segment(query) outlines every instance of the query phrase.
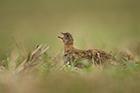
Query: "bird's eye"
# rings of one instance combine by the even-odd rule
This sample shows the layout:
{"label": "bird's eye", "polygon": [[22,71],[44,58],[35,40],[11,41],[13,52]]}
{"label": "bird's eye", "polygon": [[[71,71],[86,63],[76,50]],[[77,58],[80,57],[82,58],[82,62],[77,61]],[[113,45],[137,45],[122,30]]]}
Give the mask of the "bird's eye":
{"label": "bird's eye", "polygon": [[65,37],[69,37],[69,35],[67,34],[65,34]]}

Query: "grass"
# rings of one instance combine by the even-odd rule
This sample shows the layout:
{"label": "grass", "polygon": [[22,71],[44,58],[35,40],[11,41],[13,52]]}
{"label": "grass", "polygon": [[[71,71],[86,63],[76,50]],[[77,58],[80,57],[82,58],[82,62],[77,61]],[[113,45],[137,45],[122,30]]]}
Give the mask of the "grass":
{"label": "grass", "polygon": [[132,59],[128,59],[128,56],[124,55],[121,51],[117,54],[113,54],[116,58],[119,63],[119,65],[106,65],[103,70],[98,69],[100,68],[93,67],[89,67],[81,69],[71,66],[64,66],[63,64],[63,60],[61,54],[52,57],[51,58],[47,52],[49,50],[48,46],[40,44],[29,52],[29,50],[26,55],[24,55],[20,54],[19,49],[17,48],[12,51],[9,57],[8,57],[4,60],[1,61],[0,70],[1,75],[0,76],[0,91],[3,93],[25,93],[23,92],[32,93],[94,93],[126,93],[132,93],[132,92],[136,93],[140,92],[139,88],[140,80],[140,74],[139,76],[140,71],[140,67],[139,60]]}

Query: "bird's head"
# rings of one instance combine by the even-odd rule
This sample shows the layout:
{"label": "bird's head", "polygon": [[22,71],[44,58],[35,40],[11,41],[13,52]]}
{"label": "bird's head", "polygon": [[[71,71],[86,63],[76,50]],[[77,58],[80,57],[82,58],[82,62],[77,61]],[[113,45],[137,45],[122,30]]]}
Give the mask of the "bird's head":
{"label": "bird's head", "polygon": [[66,32],[67,33],[61,32],[61,36],[58,36],[58,38],[62,40],[65,45],[68,45],[73,44],[73,40],[74,42],[72,35],[70,33]]}

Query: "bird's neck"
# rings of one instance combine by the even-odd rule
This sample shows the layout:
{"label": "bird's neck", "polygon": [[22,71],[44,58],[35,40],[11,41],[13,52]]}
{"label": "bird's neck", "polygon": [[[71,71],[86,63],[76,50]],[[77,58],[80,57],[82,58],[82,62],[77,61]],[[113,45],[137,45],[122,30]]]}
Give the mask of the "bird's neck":
{"label": "bird's neck", "polygon": [[74,45],[72,44],[65,44],[64,47],[64,51],[66,52],[74,49]]}

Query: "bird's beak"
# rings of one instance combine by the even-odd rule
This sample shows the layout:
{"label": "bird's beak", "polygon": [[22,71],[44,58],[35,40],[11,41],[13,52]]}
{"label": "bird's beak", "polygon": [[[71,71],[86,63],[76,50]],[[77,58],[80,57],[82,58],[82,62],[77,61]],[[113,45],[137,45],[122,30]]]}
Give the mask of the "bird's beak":
{"label": "bird's beak", "polygon": [[[63,40],[63,41],[64,33],[62,32],[60,34],[62,35],[58,35],[58,38]],[[63,36],[62,36],[63,35]]]}

